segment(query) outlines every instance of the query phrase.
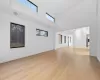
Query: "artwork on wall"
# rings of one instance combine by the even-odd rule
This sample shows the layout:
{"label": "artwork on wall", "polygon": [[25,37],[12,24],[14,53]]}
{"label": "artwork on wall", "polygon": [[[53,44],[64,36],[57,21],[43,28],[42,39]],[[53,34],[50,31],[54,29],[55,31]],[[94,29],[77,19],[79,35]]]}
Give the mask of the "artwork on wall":
{"label": "artwork on wall", "polygon": [[14,23],[10,23],[10,48],[14,48],[25,47],[25,26],[23,25],[18,24]]}
{"label": "artwork on wall", "polygon": [[36,29],[36,34],[37,36],[41,36],[48,37],[48,31],[43,30],[39,29]]}

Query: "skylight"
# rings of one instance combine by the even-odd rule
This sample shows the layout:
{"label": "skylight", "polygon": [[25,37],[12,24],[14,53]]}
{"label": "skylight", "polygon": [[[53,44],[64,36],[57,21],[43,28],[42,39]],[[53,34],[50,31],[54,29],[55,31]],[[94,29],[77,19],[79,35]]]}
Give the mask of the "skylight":
{"label": "skylight", "polygon": [[46,14],[46,18],[49,20],[53,22],[55,22],[55,18],[54,18],[50,15],[47,13]]}
{"label": "skylight", "polygon": [[36,5],[32,2],[28,0],[18,0],[20,3],[32,9],[33,10],[31,11],[38,12],[38,6]]}

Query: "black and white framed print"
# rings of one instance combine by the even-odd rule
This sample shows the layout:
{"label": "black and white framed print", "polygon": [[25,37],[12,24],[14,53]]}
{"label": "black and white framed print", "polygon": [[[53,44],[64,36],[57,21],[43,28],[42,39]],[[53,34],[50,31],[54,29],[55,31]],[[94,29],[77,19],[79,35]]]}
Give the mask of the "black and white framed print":
{"label": "black and white framed print", "polygon": [[23,25],[18,24],[14,23],[10,23],[10,48],[14,48],[25,47],[25,26]]}
{"label": "black and white framed print", "polygon": [[36,29],[36,34],[37,36],[41,36],[40,31],[40,29]]}
{"label": "black and white framed print", "polygon": [[41,36],[48,37],[48,31],[43,30],[39,29],[36,29],[36,34],[37,36]]}
{"label": "black and white framed print", "polygon": [[45,34],[43,35],[46,37],[48,37],[48,31],[44,31]]}

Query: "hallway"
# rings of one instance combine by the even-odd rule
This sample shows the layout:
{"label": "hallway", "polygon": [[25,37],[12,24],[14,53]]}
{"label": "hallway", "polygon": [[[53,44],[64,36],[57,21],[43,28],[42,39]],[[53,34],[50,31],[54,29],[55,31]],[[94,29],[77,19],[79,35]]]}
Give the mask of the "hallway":
{"label": "hallway", "polygon": [[62,48],[55,51],[51,51],[45,52],[41,54],[36,55],[21,59],[20,59],[13,61],[1,64],[0,65],[0,80],[100,80],[100,64],[95,57],[91,57],[83,54],[88,53],[88,51],[81,51],[79,50],[78,54],[75,54],[73,50],[73,49]]}

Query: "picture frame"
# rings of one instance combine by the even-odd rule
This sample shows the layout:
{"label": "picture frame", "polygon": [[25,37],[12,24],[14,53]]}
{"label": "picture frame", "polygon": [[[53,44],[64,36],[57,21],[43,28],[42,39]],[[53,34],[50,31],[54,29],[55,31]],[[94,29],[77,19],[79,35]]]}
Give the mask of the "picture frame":
{"label": "picture frame", "polygon": [[36,29],[36,34],[37,36],[41,36],[48,37],[48,31],[43,30],[39,29]]}
{"label": "picture frame", "polygon": [[16,48],[25,47],[25,26],[20,24],[12,23],[11,21],[10,26],[10,48]]}

